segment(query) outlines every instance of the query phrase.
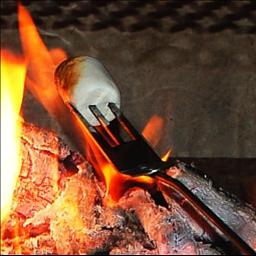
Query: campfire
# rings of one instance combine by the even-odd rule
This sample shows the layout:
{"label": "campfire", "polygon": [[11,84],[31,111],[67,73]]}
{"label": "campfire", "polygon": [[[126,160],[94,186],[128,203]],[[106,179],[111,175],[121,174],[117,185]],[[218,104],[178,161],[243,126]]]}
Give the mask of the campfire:
{"label": "campfire", "polygon": [[[54,80],[54,73],[58,65],[69,57],[61,48],[48,50],[40,37],[31,17],[25,8],[20,4],[18,8],[19,28],[23,54],[18,55],[6,49],[1,49],[1,139],[1,254],[8,254],[126,254],[193,254],[223,254],[237,252],[238,248],[234,247],[221,232],[210,225],[205,218],[190,205],[187,199],[177,193],[166,188],[158,187],[153,177],[144,175],[133,177],[120,171],[105,155],[84,127],[79,118],[71,112],[60,96]],[[180,162],[173,162],[167,171],[167,175],[180,181],[214,212],[252,248],[256,250],[256,229],[255,210],[213,186],[211,181],[204,178],[195,169]],[[72,149],[53,131],[30,124],[23,120],[21,107],[25,85],[38,101],[72,138],[77,150]],[[145,138],[152,147],[156,146],[160,138],[164,123],[160,116],[152,116],[142,133]],[[171,149],[162,157],[162,161],[170,160]]]}

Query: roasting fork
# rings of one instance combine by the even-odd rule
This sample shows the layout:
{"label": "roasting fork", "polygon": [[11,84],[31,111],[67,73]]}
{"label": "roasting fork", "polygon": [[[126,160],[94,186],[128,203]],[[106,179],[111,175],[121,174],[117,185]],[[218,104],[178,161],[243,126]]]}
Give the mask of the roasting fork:
{"label": "roasting fork", "polygon": [[171,166],[170,162],[163,162],[149,145],[141,134],[137,131],[120,110],[114,103],[109,103],[108,107],[116,118],[110,122],[103,115],[96,105],[89,105],[89,109],[98,121],[100,125],[96,126],[89,125],[89,123],[70,102],[69,106],[79,118],[107,156],[120,172],[132,176],[149,176],[155,179],[157,185],[163,186],[171,189],[184,197],[190,204],[196,210],[213,226],[223,233],[230,242],[244,255],[255,255],[254,250],[245,242],[227,225],[181,182],[179,180],[167,175],[166,170],[168,170]]}

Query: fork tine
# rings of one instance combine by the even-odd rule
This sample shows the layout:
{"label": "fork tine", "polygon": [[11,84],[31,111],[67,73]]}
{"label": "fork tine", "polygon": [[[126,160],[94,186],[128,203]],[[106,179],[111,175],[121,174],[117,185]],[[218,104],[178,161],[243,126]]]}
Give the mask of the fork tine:
{"label": "fork tine", "polygon": [[[132,140],[136,140],[136,134],[135,136],[134,131],[132,133],[131,128],[134,130],[133,127],[131,127],[131,124],[127,124],[128,122],[126,118],[124,116],[121,111],[116,105],[115,103],[109,103],[108,106],[112,112],[118,120],[120,124],[130,137]],[[137,137],[138,139],[138,136]]]}
{"label": "fork tine", "polygon": [[109,123],[102,113],[101,112],[96,105],[89,105],[89,108],[90,110],[96,118],[100,123],[103,126],[108,126],[109,124]]}
{"label": "fork tine", "polygon": [[[116,146],[120,144],[120,143],[116,137],[113,133],[108,127],[109,123],[102,113],[101,112],[96,105],[90,105],[89,108],[90,110],[100,123],[100,127],[95,127],[96,130],[109,142],[111,146]],[[100,128],[101,126],[105,132],[105,135],[103,132]],[[107,136],[109,137],[106,137]]]}
{"label": "fork tine", "polygon": [[92,125],[90,125],[90,124],[84,116],[82,115],[81,114],[76,108],[77,107],[72,106],[74,105],[70,103],[68,103],[68,108],[69,106],[70,110],[75,112],[75,114],[77,114],[80,119],[86,126],[91,132],[96,132],[96,131]]}
{"label": "fork tine", "polygon": [[110,102],[112,103],[108,103],[108,106],[112,112],[117,118],[121,115],[122,115],[121,111],[120,110],[116,105],[117,104]]}

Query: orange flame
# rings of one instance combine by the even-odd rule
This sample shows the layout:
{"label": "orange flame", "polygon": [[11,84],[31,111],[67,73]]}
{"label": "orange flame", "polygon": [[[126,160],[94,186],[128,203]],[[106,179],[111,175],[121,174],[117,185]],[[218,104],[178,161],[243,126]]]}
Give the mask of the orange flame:
{"label": "orange flame", "polygon": [[57,90],[54,83],[54,72],[57,65],[67,57],[65,52],[61,49],[54,49],[49,52],[39,35],[35,25],[31,17],[26,9],[20,4],[18,6],[18,15],[20,36],[23,50],[24,54],[26,58],[29,62],[27,78],[27,84],[28,88],[39,101],[40,101],[50,114],[55,115],[56,113],[61,114],[63,105],[60,99]]}
{"label": "orange flame", "polygon": [[89,144],[90,146],[87,151],[87,157],[88,161],[92,163],[98,175],[103,179],[106,186],[106,202],[110,205],[119,200],[119,199],[125,192],[128,188],[136,186],[145,186],[150,187],[154,185],[154,181],[151,177],[145,176],[131,177],[131,176],[120,173],[114,165],[108,158],[97,143],[93,138],[88,136],[86,140],[89,140]]}
{"label": "orange flame", "polygon": [[159,142],[161,138],[161,133],[163,129],[164,125],[164,120],[160,117],[156,115],[153,115],[147,123],[145,127],[142,132],[142,134],[151,146],[156,147]]}
{"label": "orange flame", "polygon": [[169,149],[162,157],[161,160],[165,162],[168,161],[169,158],[171,154],[172,150],[173,149]]}
{"label": "orange flame", "polygon": [[20,38],[24,54],[29,63],[27,76],[26,79],[26,83],[27,87],[39,102],[43,105],[50,115],[54,117],[64,128],[65,132],[71,134],[77,142],[81,148],[79,148],[82,152],[86,153],[86,145],[80,142],[86,142],[86,136],[82,135],[84,131],[78,134],[76,139],[76,131],[83,129],[77,117],[72,114],[59,95],[54,82],[54,73],[58,64],[67,58],[66,52],[59,48],[53,49],[49,51],[43,42],[31,17],[28,11],[20,3],[18,6],[18,14]]}
{"label": "orange flame", "polygon": [[24,60],[11,54],[11,53],[6,50],[1,50],[1,224],[8,215],[11,209],[13,193],[17,182],[21,166],[20,141],[20,136],[22,127],[19,121],[19,114],[23,96],[24,83],[25,79],[26,67]]}

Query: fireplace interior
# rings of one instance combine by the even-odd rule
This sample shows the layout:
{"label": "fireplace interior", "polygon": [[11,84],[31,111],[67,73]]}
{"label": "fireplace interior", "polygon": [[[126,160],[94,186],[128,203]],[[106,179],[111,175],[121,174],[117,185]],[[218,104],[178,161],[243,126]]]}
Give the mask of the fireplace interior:
{"label": "fireplace interior", "polygon": [[[110,180],[95,172],[85,154],[76,147],[71,135],[67,134],[56,115],[59,110],[52,92],[47,101],[47,88],[54,84],[54,79],[47,72],[66,58],[85,55],[97,58],[111,74],[121,93],[121,109],[139,132],[143,134],[157,153],[162,156],[169,150],[169,160],[174,164],[169,171],[171,176],[179,179],[248,243],[252,248],[256,248],[256,224],[255,217],[256,197],[256,118],[256,86],[255,62],[256,6],[254,1],[130,1],[38,1],[20,0],[22,5],[32,18],[39,35],[46,47],[41,47],[36,36],[25,32],[32,25],[25,18],[18,20],[18,2],[13,0],[1,1],[1,52],[7,50],[14,55],[24,55],[29,61],[26,72],[33,81],[26,79],[21,109],[22,121],[21,144],[22,160],[21,169],[14,192],[11,217],[1,223],[1,253],[6,254],[153,254],[228,254],[237,250],[217,230],[211,230],[204,218],[183,203],[179,195],[173,194],[171,198],[167,196],[167,192],[158,189],[148,181],[137,179],[131,180],[109,173]],[[54,62],[46,62],[49,54]],[[4,171],[1,160],[1,178]],[[40,90],[35,83],[41,84]]]}

